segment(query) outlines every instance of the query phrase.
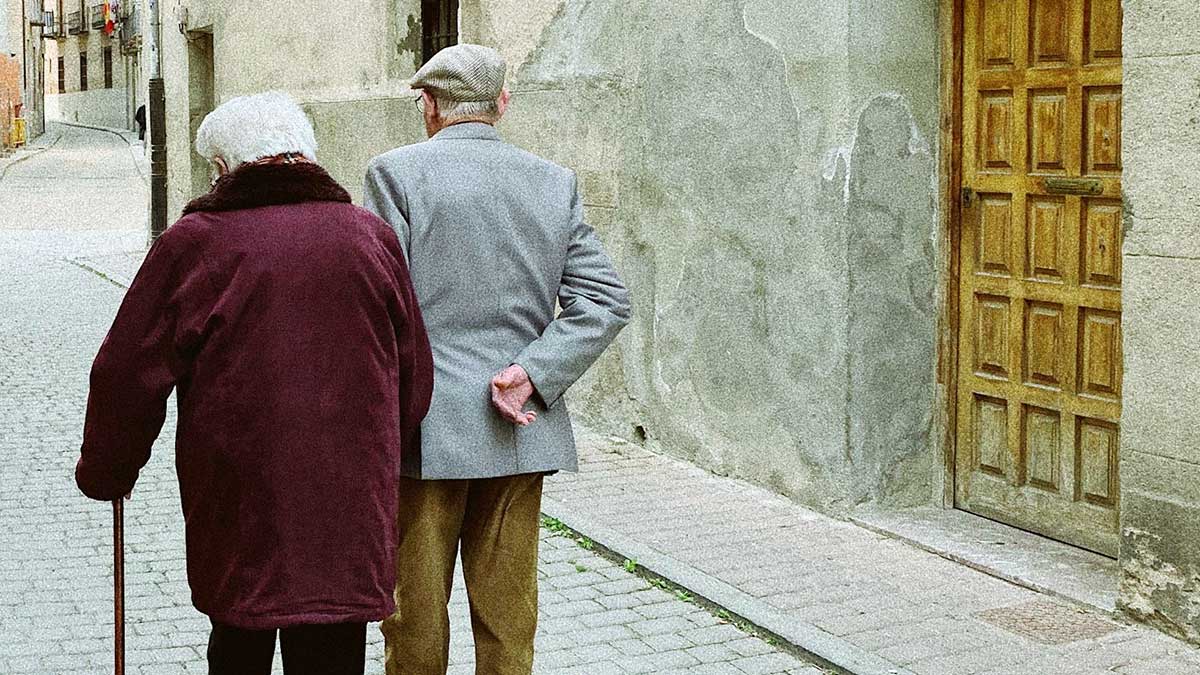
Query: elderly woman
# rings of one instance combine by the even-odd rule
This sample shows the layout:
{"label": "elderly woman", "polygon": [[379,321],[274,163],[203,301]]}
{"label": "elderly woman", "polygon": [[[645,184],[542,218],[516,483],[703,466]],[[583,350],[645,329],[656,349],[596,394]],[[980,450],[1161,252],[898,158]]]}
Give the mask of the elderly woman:
{"label": "elderly woman", "polygon": [[286,674],[338,675],[364,672],[365,624],[393,614],[400,453],[414,449],[418,425],[428,409],[432,386],[432,357],[401,247],[392,229],[377,217],[350,204],[349,194],[315,163],[314,131],[299,106],[283,94],[264,94],[230,100],[208,116],[199,129],[195,149],[212,163],[218,176],[210,192],[187,205],[183,218],[157,240],[128,292],[93,365],[83,444],[75,476],[82,493],[97,500],[115,500],[130,492],[163,424],[168,395],[178,389],[176,461],[186,528],[188,577],[195,605],[213,624],[208,651],[210,675],[270,673],[278,631]]}

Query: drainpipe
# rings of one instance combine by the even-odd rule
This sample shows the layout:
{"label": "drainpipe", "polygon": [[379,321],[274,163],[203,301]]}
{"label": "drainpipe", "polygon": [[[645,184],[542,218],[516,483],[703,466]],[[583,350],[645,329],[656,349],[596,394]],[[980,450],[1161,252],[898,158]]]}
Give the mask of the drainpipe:
{"label": "drainpipe", "polygon": [[21,42],[22,46],[21,53],[22,55],[21,59],[22,69],[20,83],[21,94],[25,109],[27,110],[30,102],[23,100],[28,97],[29,75],[29,69],[28,48],[29,40],[28,36],[29,20],[28,9],[26,5],[26,0],[21,0]]}
{"label": "drainpipe", "polygon": [[149,0],[149,4],[153,25],[150,37],[152,53],[152,73],[149,82],[148,119],[151,141],[151,240],[157,239],[167,228],[167,163],[165,93],[162,64],[161,0]]}

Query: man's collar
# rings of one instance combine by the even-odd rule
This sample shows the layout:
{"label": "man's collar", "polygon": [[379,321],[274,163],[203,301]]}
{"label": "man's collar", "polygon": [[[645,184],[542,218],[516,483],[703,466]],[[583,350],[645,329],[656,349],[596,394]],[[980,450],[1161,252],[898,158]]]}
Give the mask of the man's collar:
{"label": "man's collar", "polygon": [[494,126],[480,122],[464,122],[446,127],[433,136],[430,140],[473,140],[502,141],[501,136]]}

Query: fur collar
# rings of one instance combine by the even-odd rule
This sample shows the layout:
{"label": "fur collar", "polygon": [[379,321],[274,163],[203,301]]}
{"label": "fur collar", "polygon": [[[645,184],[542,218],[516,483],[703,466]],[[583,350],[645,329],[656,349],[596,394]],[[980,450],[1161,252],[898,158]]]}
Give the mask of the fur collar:
{"label": "fur collar", "polygon": [[351,197],[324,169],[314,163],[303,162],[292,164],[246,164],[218,180],[210,192],[191,201],[184,209],[184,215],[200,211],[212,212],[238,210],[267,206],[317,201],[352,202]]}

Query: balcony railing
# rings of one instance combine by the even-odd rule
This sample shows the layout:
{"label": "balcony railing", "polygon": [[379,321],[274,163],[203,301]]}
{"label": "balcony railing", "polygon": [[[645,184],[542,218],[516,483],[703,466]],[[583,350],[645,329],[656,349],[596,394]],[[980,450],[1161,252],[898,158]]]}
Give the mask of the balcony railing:
{"label": "balcony railing", "polygon": [[97,3],[92,5],[90,9],[91,23],[91,28],[98,30],[103,29],[105,25],[104,3]]}
{"label": "balcony railing", "polygon": [[48,39],[60,39],[65,37],[61,17],[57,15],[52,11],[46,11],[43,15],[41,26],[42,26],[42,37]]}
{"label": "balcony railing", "polygon": [[122,11],[123,16],[119,25],[119,40],[125,51],[134,52],[140,48],[141,26],[141,21],[138,7],[139,3],[124,3]]}
{"label": "balcony railing", "polygon": [[83,20],[83,11],[75,11],[68,13],[67,24],[67,31],[68,35],[74,35],[87,32],[87,25]]}

